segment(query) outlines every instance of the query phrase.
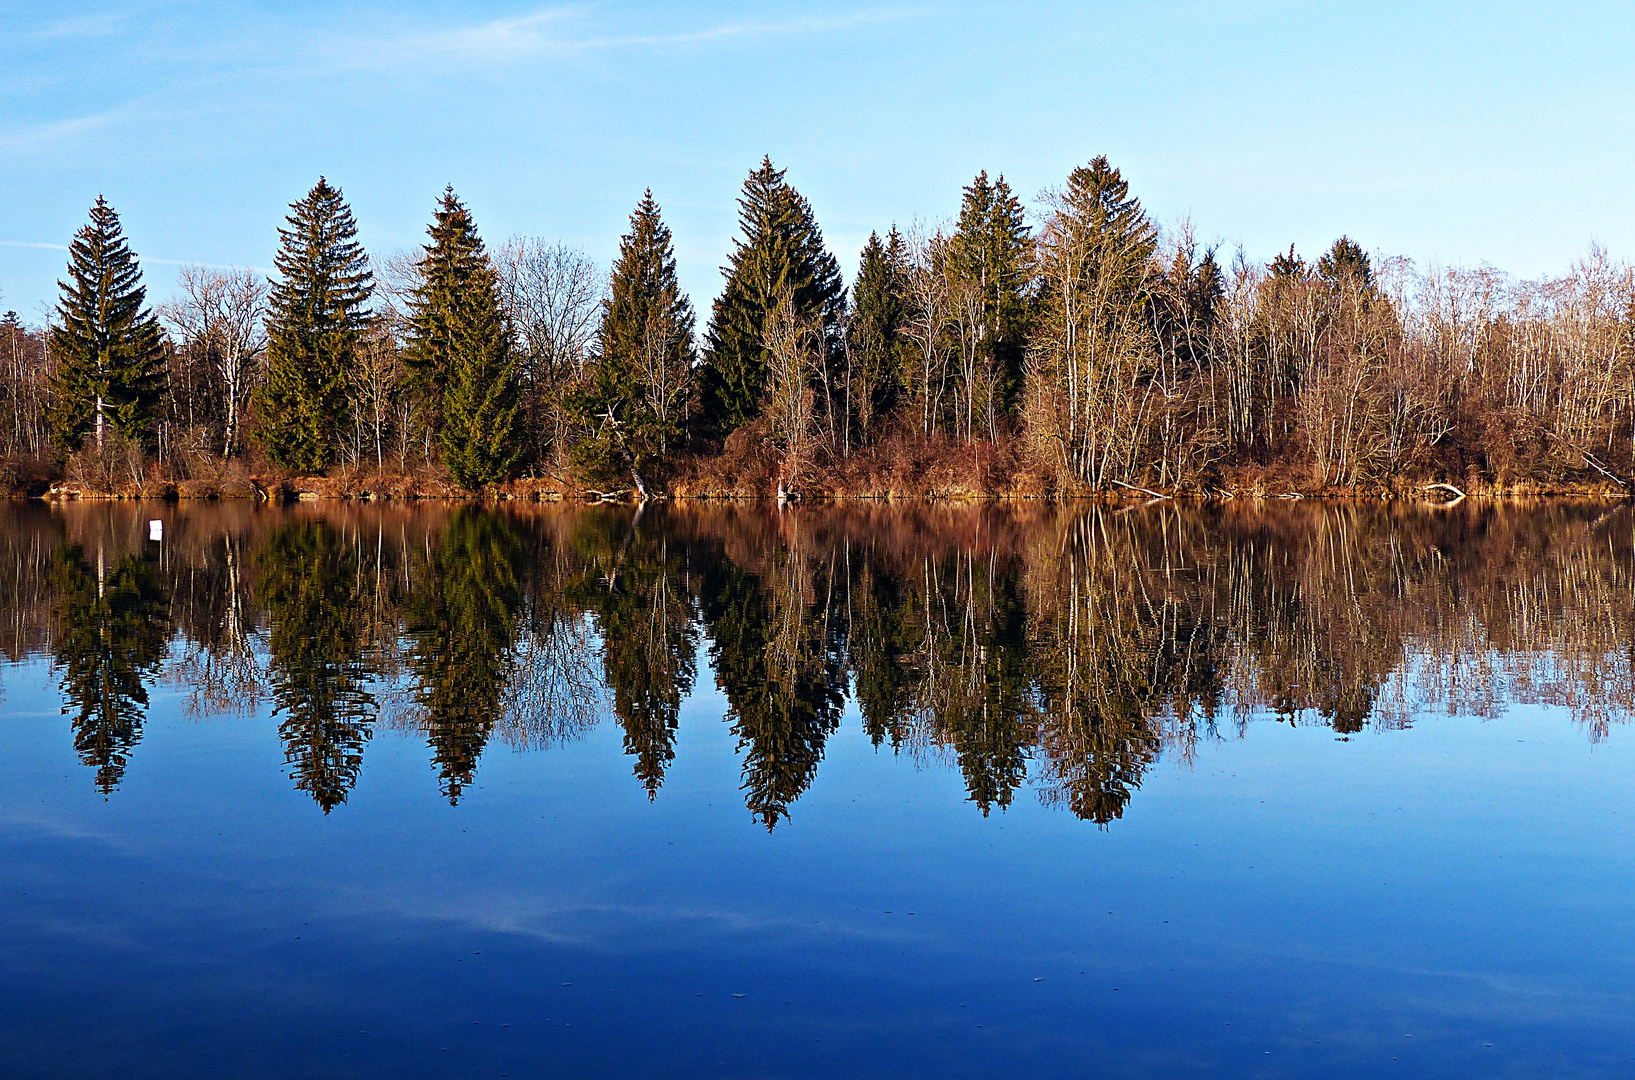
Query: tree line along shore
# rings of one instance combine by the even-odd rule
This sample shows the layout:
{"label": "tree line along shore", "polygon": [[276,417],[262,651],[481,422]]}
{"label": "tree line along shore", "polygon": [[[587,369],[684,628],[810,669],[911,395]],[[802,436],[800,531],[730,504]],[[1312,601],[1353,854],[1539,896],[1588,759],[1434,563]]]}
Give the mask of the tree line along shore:
{"label": "tree line along shore", "polygon": [[1238,496],[1585,493],[1628,495],[1635,465],[1635,270],[1595,246],[1561,278],[1521,281],[1492,268],[1417,267],[1407,259],[1370,254],[1347,236],[1310,261],[1291,248],[1264,266],[1199,243],[1189,221],[1161,230],[1114,166],[1099,156],[1028,208],[1003,179],[980,174],[965,188],[956,221],[870,234],[848,287],[809,202],[768,159],[749,173],[739,197],[739,229],[703,329],[677,275],[672,235],[650,190],[637,203],[610,271],[565,246],[517,238],[490,250],[456,192],[444,190],[420,250],[381,258],[364,252],[344,194],[322,177],[285,217],[271,281],[247,270],[184,267],[172,300],[153,308],[116,211],[100,196],[71,244],[58,304],[42,328],[8,312],[0,322],[0,486],[24,495],[143,496],[647,498],[656,496],[921,497]]}

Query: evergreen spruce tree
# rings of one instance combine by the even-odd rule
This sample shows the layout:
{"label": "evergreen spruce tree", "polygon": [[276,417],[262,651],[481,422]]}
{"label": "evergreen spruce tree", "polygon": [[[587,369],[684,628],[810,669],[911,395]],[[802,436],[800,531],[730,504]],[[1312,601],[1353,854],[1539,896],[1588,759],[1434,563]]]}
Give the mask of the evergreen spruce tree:
{"label": "evergreen spruce tree", "polygon": [[694,314],[690,302],[681,291],[670,232],[649,189],[630,218],[631,231],[622,238],[599,331],[599,358],[588,386],[571,403],[576,416],[593,434],[575,450],[576,461],[599,481],[617,482],[614,478],[630,477],[642,495],[684,439],[684,426],[692,388]]}
{"label": "evergreen spruce tree", "polygon": [[1316,269],[1319,277],[1336,286],[1350,284],[1363,294],[1371,294],[1376,290],[1369,257],[1358,244],[1345,235],[1336,240],[1329,251],[1319,258]]}
{"label": "evergreen spruce tree", "polygon": [[348,380],[368,317],[365,308],[373,287],[367,257],[357,240],[354,218],[339,189],[322,177],[305,198],[291,205],[275,262],[279,277],[272,287],[268,325],[268,377],[256,395],[262,442],[273,461],[286,468],[317,473],[335,458],[338,425],[344,413]]}
{"label": "evergreen spruce tree", "polygon": [[422,280],[415,293],[411,323],[412,342],[405,358],[410,371],[412,390],[420,400],[427,422],[438,432],[441,458],[457,484],[471,489],[506,480],[518,458],[517,425],[519,398],[508,325],[501,303],[498,277],[469,212],[450,187],[444,190],[420,263]]}
{"label": "evergreen spruce tree", "polygon": [[1274,284],[1285,284],[1306,279],[1308,270],[1304,260],[1295,254],[1294,245],[1290,245],[1289,253],[1276,255],[1268,267]]}
{"label": "evergreen spruce tree", "polygon": [[895,226],[883,242],[877,233],[872,233],[861,254],[857,277],[853,288],[847,328],[853,365],[852,380],[853,387],[852,410],[857,417],[866,441],[875,417],[889,411],[902,391],[906,344],[900,334],[908,318],[906,244]]}
{"label": "evergreen spruce tree", "polygon": [[90,222],[79,230],[69,248],[68,281],[59,282],[58,320],[50,332],[50,346],[58,366],[50,423],[54,438],[64,450],[76,450],[88,434],[100,445],[108,426],[127,438],[147,441],[163,387],[163,337],[158,320],[146,306],[139,264],[123,233],[117,213],[100,195],[90,210]]}
{"label": "evergreen spruce tree", "polygon": [[785,181],[785,173],[767,160],[747,178],[739,204],[741,233],[725,272],[727,285],[713,307],[702,374],[702,428],[706,434],[719,437],[756,418],[761,410],[767,362],[763,336],[766,320],[786,287],[793,294],[796,319],[820,318],[827,334],[836,334],[844,304],[844,286],[836,260],[827,251],[809,202]]}
{"label": "evergreen spruce tree", "polygon": [[1001,391],[1006,397],[1020,382],[1026,332],[1028,268],[1031,237],[1024,220],[1023,207],[1002,176],[991,184],[984,170],[964,190],[961,212],[951,247],[953,271],[978,287],[984,295],[985,351],[1005,375]]}

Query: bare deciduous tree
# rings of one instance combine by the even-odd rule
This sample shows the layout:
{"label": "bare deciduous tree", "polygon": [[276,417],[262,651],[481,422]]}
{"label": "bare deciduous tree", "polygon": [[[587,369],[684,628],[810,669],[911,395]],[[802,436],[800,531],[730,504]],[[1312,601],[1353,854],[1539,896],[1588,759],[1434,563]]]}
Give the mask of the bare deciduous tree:
{"label": "bare deciduous tree", "polygon": [[[209,377],[202,387],[188,389],[187,415],[191,426],[209,419],[215,429],[220,457],[232,457],[240,450],[243,415],[266,349],[265,316],[268,291],[266,281],[251,270],[225,270],[187,265],[178,276],[179,297],[159,309],[176,340],[177,351],[193,361],[202,363]],[[208,400],[194,402],[193,396],[202,392]]]}
{"label": "bare deciduous tree", "polygon": [[502,300],[516,336],[518,376],[522,392],[525,426],[530,443],[526,453],[536,461],[552,461],[565,447],[570,437],[571,420],[564,399],[583,383],[592,357],[598,320],[606,287],[605,272],[581,252],[537,239],[515,238],[496,252],[496,265],[500,273]]}

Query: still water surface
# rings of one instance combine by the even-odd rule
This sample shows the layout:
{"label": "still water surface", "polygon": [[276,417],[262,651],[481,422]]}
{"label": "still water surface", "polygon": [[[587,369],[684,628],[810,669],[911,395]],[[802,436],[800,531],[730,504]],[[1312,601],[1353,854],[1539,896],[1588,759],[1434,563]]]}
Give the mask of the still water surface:
{"label": "still water surface", "polygon": [[1630,509],[1559,504],[1432,510],[1309,504],[1258,510],[669,508],[508,512],[435,506],[0,507],[0,1074],[9,1077],[712,1077],[1631,1076],[1635,1065],[1635,546]]}

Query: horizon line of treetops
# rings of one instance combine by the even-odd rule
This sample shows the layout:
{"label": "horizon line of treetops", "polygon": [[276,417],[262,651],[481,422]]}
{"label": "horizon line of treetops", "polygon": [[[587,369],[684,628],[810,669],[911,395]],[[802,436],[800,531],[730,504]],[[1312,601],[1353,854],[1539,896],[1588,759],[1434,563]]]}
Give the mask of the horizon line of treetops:
{"label": "horizon line of treetops", "polygon": [[269,282],[249,270],[183,269],[177,299],[153,311],[115,209],[99,196],[73,242],[57,308],[44,332],[27,330],[12,312],[2,322],[6,459],[31,457],[76,476],[214,475],[244,459],[307,475],[330,469],[438,470],[471,491],[527,476],[628,489],[645,499],[690,459],[756,460],[780,488],[821,487],[849,463],[935,452],[1008,461],[1010,474],[986,482],[1065,494],[1136,485],[1208,493],[1230,486],[1235,469],[1270,470],[1324,489],[1395,488],[1427,478],[1499,484],[1596,478],[1629,488],[1635,455],[1635,271],[1595,247],[1561,279],[1517,282],[1490,268],[1414,270],[1408,259],[1371,256],[1346,236],[1310,265],[1291,249],[1264,267],[1199,246],[1188,222],[1162,233],[1106,157],[1095,157],[1029,215],[1003,177],[975,176],[947,228],[871,233],[849,290],[808,202],[767,158],[748,175],[739,198],[739,229],[701,340],[678,278],[672,236],[649,189],[635,207],[610,273],[565,247],[516,239],[490,252],[463,202],[445,188],[420,251],[371,262],[341,191],[323,178],[290,208]]}

